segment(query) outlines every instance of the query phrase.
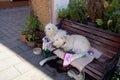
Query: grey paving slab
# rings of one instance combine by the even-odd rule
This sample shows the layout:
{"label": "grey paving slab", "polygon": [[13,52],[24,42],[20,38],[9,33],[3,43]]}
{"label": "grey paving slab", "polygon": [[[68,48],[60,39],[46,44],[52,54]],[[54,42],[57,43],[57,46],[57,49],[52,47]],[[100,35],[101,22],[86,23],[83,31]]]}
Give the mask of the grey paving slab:
{"label": "grey paving slab", "polygon": [[56,76],[53,76],[55,80],[72,80],[72,79],[68,77],[65,73],[60,73],[62,74],[56,74]]}
{"label": "grey paving slab", "polygon": [[13,47],[12,50],[18,54],[19,54],[23,53],[23,49],[22,51],[20,48],[16,46],[17,47]]}
{"label": "grey paving slab", "polygon": [[[31,50],[24,52],[24,51],[21,53],[16,53],[20,55],[19,56],[25,59],[26,60],[31,59],[31,57],[37,57],[33,54],[32,50]],[[29,63],[36,63],[34,61],[30,60],[28,61],[32,61]],[[39,58],[40,58],[40,57],[39,56]]]}
{"label": "grey paving slab", "polygon": [[[28,61],[32,64],[36,66],[38,66],[36,65],[40,66],[39,63],[44,57],[40,56],[33,56],[28,59],[26,60]],[[28,54],[32,54],[34,53],[30,53]]]}
{"label": "grey paving slab", "polygon": [[20,49],[24,51],[27,51],[33,48],[26,46],[28,45],[22,45],[18,47],[20,48]]}
{"label": "grey paving slab", "polygon": [[48,76],[53,78],[54,75],[55,77],[57,72],[53,69],[51,67],[51,70],[47,68],[49,67],[45,65],[42,67],[35,66],[38,67],[39,71],[40,70],[47,75],[50,75]]}

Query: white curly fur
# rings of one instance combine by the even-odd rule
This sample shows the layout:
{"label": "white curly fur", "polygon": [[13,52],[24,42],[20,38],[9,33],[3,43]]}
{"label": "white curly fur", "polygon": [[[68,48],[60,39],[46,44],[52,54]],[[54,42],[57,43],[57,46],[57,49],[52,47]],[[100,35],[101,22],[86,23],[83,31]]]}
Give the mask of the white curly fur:
{"label": "white curly fur", "polygon": [[71,49],[74,53],[78,53],[78,54],[82,52],[88,52],[86,51],[90,50],[90,46],[91,48],[90,43],[87,39],[87,38],[81,35],[65,35],[57,34],[54,38],[53,46],[58,47],[56,48],[60,48],[60,47],[64,49],[66,51],[70,51]]}
{"label": "white curly fur", "polygon": [[53,41],[54,39],[54,37],[57,33],[66,34],[66,31],[58,29],[54,24],[50,23],[46,25],[45,28],[45,33],[47,37],[50,41]]}

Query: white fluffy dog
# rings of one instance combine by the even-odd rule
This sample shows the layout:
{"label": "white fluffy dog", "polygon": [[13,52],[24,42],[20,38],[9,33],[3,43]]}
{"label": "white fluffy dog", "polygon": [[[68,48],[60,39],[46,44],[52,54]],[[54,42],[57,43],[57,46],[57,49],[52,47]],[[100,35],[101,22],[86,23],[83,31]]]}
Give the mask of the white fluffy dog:
{"label": "white fluffy dog", "polygon": [[[44,29],[46,35],[47,36],[43,38],[43,42],[42,49],[46,50],[47,49],[49,48],[50,50],[50,45],[54,40],[55,35],[58,34],[66,35],[67,32],[63,30],[58,29],[54,24],[49,23],[49,25],[48,23],[45,27],[45,31]],[[57,56],[52,56],[47,58],[46,58],[41,61],[40,60],[40,65],[43,66],[47,61],[57,58]],[[45,39],[46,38],[50,39],[49,40],[49,42]],[[48,48],[48,46],[49,46],[49,47]]]}
{"label": "white fluffy dog", "polygon": [[65,35],[57,34],[54,38],[53,46],[57,47],[58,48],[62,48],[66,51],[70,51],[71,50],[75,53],[80,54],[80,53],[89,51],[91,47],[90,44],[90,43],[87,39],[87,38],[81,35]]}
{"label": "white fluffy dog", "polygon": [[54,38],[57,33],[66,34],[66,31],[58,29],[54,24],[49,23],[49,25],[48,23],[45,27],[45,33],[48,39],[52,42],[53,42]]}

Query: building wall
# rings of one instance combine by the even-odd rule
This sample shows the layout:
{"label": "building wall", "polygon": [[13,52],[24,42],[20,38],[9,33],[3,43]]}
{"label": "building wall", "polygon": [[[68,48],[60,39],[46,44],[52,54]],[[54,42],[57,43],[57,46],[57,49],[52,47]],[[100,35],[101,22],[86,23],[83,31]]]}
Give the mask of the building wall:
{"label": "building wall", "polygon": [[57,20],[57,16],[58,10],[63,8],[67,8],[69,1],[70,0],[54,0],[54,14],[53,12],[54,16],[53,21],[54,23],[58,23],[56,22]]}
{"label": "building wall", "polygon": [[36,16],[38,16],[39,20],[44,24],[42,25],[45,25],[50,22],[50,1],[48,0],[31,0],[31,2],[32,8]]}
{"label": "building wall", "polygon": [[0,0],[1,1],[11,1],[9,0]]}
{"label": "building wall", "polygon": [[58,9],[65,8],[66,8],[69,2],[69,0],[31,0],[31,2],[32,8],[36,16],[38,16],[40,21],[45,25],[50,22],[54,23],[55,25],[57,21],[57,15]]}

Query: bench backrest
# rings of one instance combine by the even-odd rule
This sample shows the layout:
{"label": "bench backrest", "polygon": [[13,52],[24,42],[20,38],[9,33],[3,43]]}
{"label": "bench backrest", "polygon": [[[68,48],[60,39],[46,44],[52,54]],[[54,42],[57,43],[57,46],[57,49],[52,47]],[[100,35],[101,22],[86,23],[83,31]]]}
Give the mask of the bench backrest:
{"label": "bench backrest", "polygon": [[95,47],[97,49],[103,53],[100,59],[98,59],[99,61],[103,63],[106,59],[110,59],[114,57],[120,47],[120,34],[116,34],[109,32],[105,31],[101,29],[96,28],[89,26],[77,23],[78,22],[74,22],[69,20],[62,20],[60,26],[61,24],[60,28],[65,30],[70,34],[79,34],[87,37],[90,42],[91,42],[91,46]]}

